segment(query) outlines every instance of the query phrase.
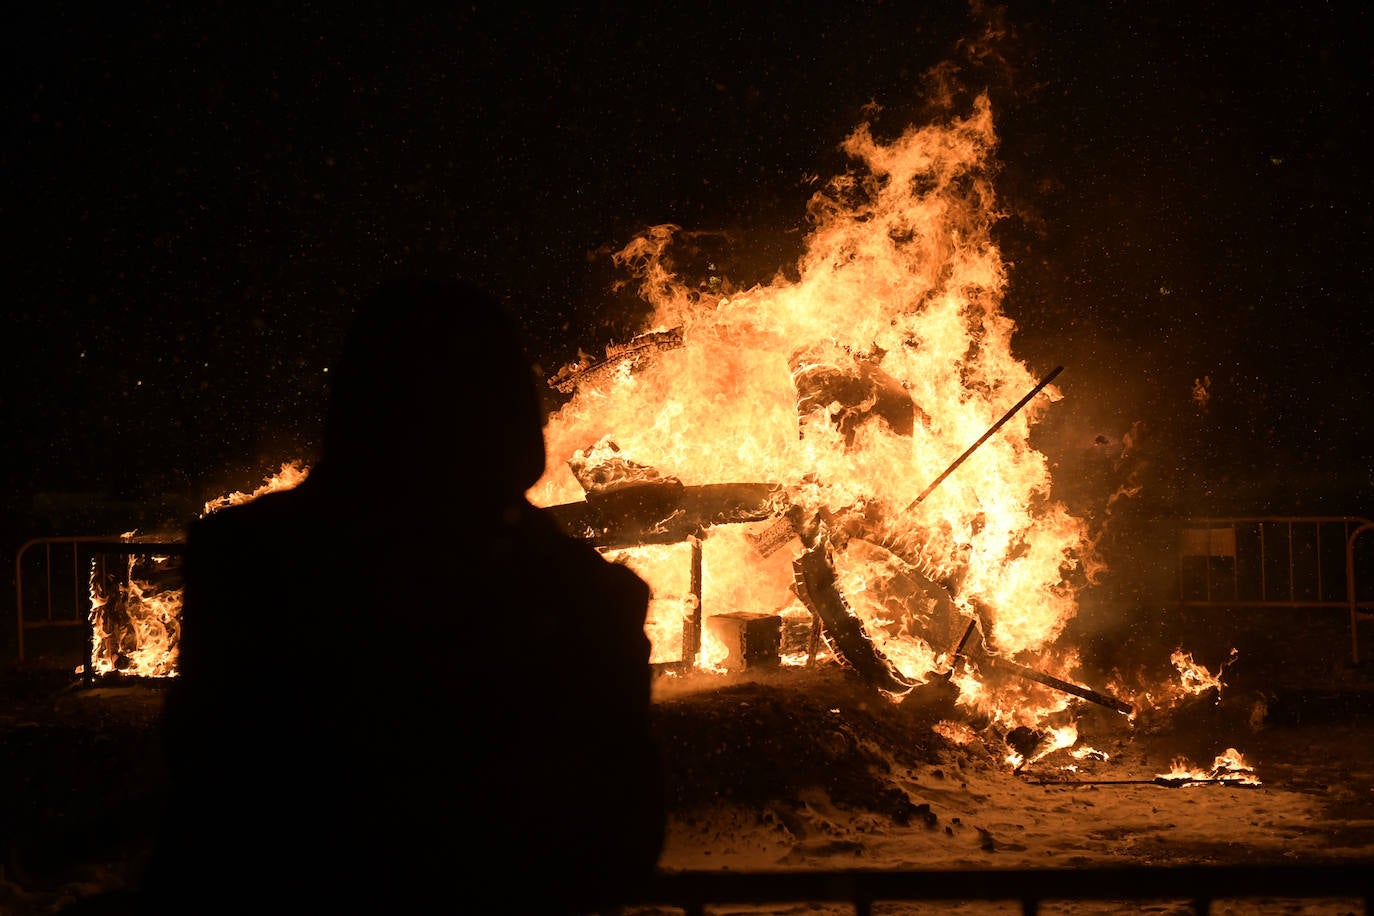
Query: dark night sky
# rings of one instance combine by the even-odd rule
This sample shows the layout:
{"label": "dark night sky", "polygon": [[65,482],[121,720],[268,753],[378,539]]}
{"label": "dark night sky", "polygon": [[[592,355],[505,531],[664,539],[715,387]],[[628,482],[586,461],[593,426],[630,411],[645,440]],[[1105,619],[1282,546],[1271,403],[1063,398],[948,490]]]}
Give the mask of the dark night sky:
{"label": "dark night sky", "polygon": [[[844,167],[836,150],[870,101],[884,106],[878,128],[896,131],[927,116],[924,73],[952,61],[968,87],[990,91],[1001,140],[999,189],[1009,213],[997,236],[1012,267],[1005,309],[1019,323],[1018,350],[1036,370],[1062,364],[1066,406],[1046,447],[1070,458],[1147,421],[1155,481],[1200,511],[1374,513],[1374,434],[1371,425],[1370,205],[1371,13],[1310,2],[1238,13],[1193,3],[1010,3],[1000,8],[954,3],[858,3],[830,6],[714,3],[532,12],[463,5],[452,12],[331,14],[326,5],[247,13],[230,4],[54,4],[7,30],[7,138],[1,150],[10,230],[6,339],[13,379],[3,387],[11,537],[87,532],[80,516],[54,514],[51,492],[90,491],[143,504],[189,504],[256,483],[286,457],[309,457],[317,442],[329,365],[355,303],[377,280],[396,269],[447,269],[479,278],[513,306],[550,373],[582,347],[596,351],[630,318],[608,294],[603,262],[588,257],[657,222],[738,233],[737,281],[763,280],[795,257],[812,176]],[[1209,376],[1213,402],[1204,416],[1190,407],[1190,386]]]}

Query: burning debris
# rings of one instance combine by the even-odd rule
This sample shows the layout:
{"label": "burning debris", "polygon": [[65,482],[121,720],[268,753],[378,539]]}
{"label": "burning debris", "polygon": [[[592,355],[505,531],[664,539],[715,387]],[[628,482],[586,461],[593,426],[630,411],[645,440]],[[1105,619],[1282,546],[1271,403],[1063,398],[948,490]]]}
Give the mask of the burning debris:
{"label": "burning debris", "polygon": [[[135,553],[114,557],[101,556],[93,560],[90,576],[91,659],[97,673],[117,672],[124,675],[146,677],[166,677],[175,674],[179,641],[182,586],[180,557],[158,552],[158,545],[152,544],[148,553]],[[125,541],[135,543],[132,531],[124,536]]]}
{"label": "burning debris", "polygon": [[[700,537],[712,526],[755,521],[775,513],[778,519],[750,541],[764,557],[796,538],[806,547],[793,562],[793,591],[813,618],[813,636],[808,661],[815,661],[814,635],[822,635],[838,660],[852,667],[876,687],[898,698],[932,677],[951,678],[957,666],[967,663],[970,638],[978,628],[978,617],[969,615],[956,626],[950,619],[954,604],[947,592],[917,618],[907,611],[907,627],[930,646],[934,629],[940,627],[945,634],[960,633],[957,643],[939,657],[949,663],[945,671],[930,671],[920,678],[908,677],[877,646],[836,585],[833,549],[864,533],[865,521],[862,513],[837,522],[837,516],[822,512],[806,523],[803,507],[786,503],[780,487],[766,484],[697,488],[690,499],[681,481],[625,458],[614,440],[604,439],[569,458],[568,466],[586,492],[585,501],[552,507],[565,526],[604,547],[638,545]],[[1128,715],[1134,711],[1128,703],[984,651],[980,664],[1002,673],[1022,677]],[[1058,374],[1058,368],[957,459],[941,480]],[[738,621],[742,611],[713,616],[709,620]],[[923,582],[926,594],[939,594],[936,582]],[[701,633],[700,619],[684,632]],[[799,410],[804,410],[808,394],[799,395]],[[915,501],[922,499],[933,489],[931,485]],[[780,617],[774,630],[781,632]]]}
{"label": "burning debris", "polygon": [[1170,771],[1148,778],[1132,779],[1040,778],[1030,782],[1035,785],[1056,786],[1154,785],[1171,788],[1211,785],[1239,788],[1259,788],[1264,785],[1240,752],[1234,748],[1229,748],[1216,757],[1210,768],[1196,768],[1185,758],[1175,758]]}
{"label": "burning debris", "polygon": [[1170,660],[1180,676],[1182,689],[1188,694],[1197,695],[1213,689],[1218,695],[1224,685],[1222,677],[1225,668],[1236,659],[1238,652],[1233,648],[1227,659],[1215,673],[1210,672],[1207,668],[1194,661],[1193,656],[1179,648],[1171,654]]}
{"label": "burning debris", "polygon": [[1171,772],[1155,776],[1154,783],[1173,787],[1193,785],[1214,784],[1231,786],[1258,787],[1262,784],[1239,751],[1234,748],[1230,748],[1216,757],[1210,769],[1195,769],[1187,759],[1180,758],[1173,760]]}
{"label": "burning debris", "polygon": [[[89,579],[90,666],[92,674],[162,678],[176,676],[180,634],[182,594],[181,556],[168,550],[175,545],[162,538],[130,531],[121,535],[119,552],[102,553],[93,558]],[[251,492],[235,491],[206,502],[202,517],[229,506],[244,504],[266,493],[293,488],[308,476],[309,467],[296,462],[286,462]]]}

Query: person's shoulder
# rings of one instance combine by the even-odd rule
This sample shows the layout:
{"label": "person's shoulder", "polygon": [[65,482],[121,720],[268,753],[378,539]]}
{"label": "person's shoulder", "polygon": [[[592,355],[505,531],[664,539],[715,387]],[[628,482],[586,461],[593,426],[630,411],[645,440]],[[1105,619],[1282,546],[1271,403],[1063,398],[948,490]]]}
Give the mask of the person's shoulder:
{"label": "person's shoulder", "polygon": [[650,586],[635,572],[627,566],[609,559],[591,543],[567,533],[547,510],[537,509],[532,514],[531,525],[539,532],[539,536],[546,548],[556,546],[567,564],[576,569],[576,575],[602,591],[621,594],[637,602],[647,602],[651,594]]}

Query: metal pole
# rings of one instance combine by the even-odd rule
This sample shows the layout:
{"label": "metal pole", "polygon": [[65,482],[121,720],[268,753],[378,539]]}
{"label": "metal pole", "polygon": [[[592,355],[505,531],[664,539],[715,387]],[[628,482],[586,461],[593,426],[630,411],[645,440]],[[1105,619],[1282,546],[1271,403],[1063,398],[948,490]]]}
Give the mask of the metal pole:
{"label": "metal pole", "polygon": [[907,506],[907,511],[914,509],[937,486],[979,447],[1041,391],[1064,369],[1058,365],[1012,407],[977,440],[956,459]]}
{"label": "metal pole", "polygon": [[694,605],[690,627],[690,638],[684,652],[684,660],[689,668],[698,664],[702,641],[703,615],[702,599],[703,585],[703,545],[704,531],[699,531],[689,538],[691,549],[690,582],[690,590],[694,598]]}
{"label": "metal pole", "polygon": [[1346,540],[1346,584],[1350,618],[1352,664],[1357,666],[1361,664],[1358,635],[1358,630],[1361,614],[1357,594],[1355,566],[1355,541],[1361,533],[1374,529],[1374,522],[1365,522],[1351,531]]}

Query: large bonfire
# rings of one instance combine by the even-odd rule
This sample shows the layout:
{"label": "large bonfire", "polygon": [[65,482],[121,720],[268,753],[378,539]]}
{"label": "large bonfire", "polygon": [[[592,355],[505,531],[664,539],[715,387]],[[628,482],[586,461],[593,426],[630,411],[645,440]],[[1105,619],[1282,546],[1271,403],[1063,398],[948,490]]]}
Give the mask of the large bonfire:
{"label": "large bonfire", "polygon": [[[979,670],[998,658],[1068,681],[1078,663],[1074,653],[1055,644],[1100,567],[1087,525],[1053,498],[1048,460],[1029,443],[1031,428],[1061,394],[1041,368],[1028,367],[1012,353],[1014,322],[1001,311],[1008,273],[991,233],[1000,212],[991,179],[996,141],[990,104],[980,97],[967,116],[912,129],[885,143],[863,124],[843,144],[856,167],[834,178],[810,201],[810,232],[795,271],[779,273],[770,283],[736,290],[714,275],[703,284],[674,275],[675,225],[653,226],[617,253],[617,262],[632,274],[653,314],[642,335],[561,371],[551,382],[571,396],[547,424],[548,472],[530,492],[536,504],[563,508],[625,488],[657,485],[664,529],[681,506],[662,496],[665,484],[688,490],[726,483],[766,484],[767,505],[738,524],[701,526],[699,588],[688,589],[680,544],[627,547],[619,554],[656,586],[651,626],[660,660],[681,652],[682,619],[699,600],[706,613],[758,612],[805,620],[817,616],[818,579],[871,645],[878,684],[895,698],[938,675],[959,684],[962,701],[1011,725],[1028,724],[1065,705],[1070,697],[1023,678],[1003,679],[999,690],[987,690]],[[856,651],[839,644],[841,626],[828,619],[824,643],[852,665]],[[708,667],[717,659],[707,632],[696,663]],[[654,515],[641,507],[634,520],[652,532]]]}

